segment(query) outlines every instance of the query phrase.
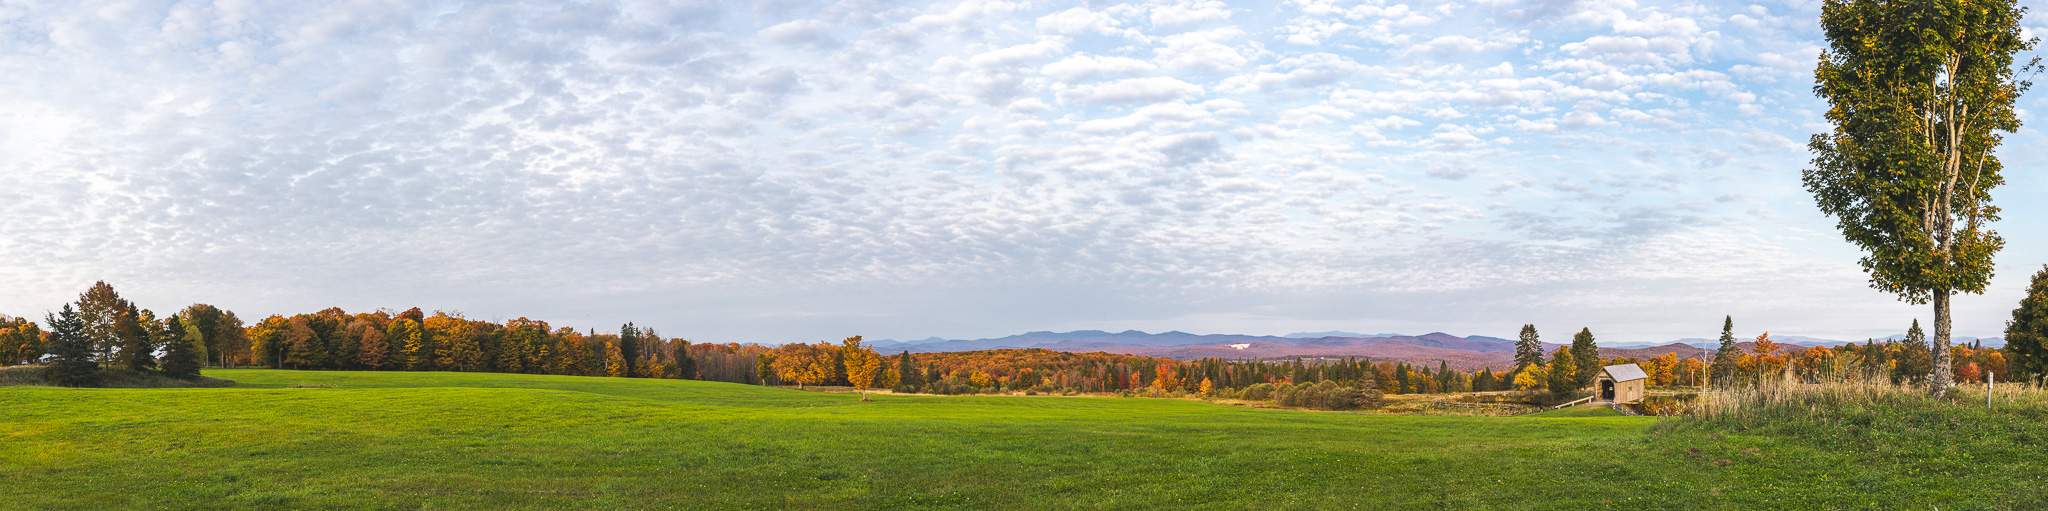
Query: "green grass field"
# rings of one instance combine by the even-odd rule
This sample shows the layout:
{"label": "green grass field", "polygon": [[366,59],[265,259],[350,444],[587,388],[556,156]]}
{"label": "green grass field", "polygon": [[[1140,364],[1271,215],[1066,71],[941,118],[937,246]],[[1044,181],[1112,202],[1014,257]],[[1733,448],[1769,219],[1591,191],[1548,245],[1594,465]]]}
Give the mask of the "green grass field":
{"label": "green grass field", "polygon": [[456,509],[879,508],[1127,508],[1447,509],[1650,508],[2038,509],[2048,505],[2048,459],[2036,449],[1986,447],[1973,462],[1929,462],[1948,448],[1916,444],[1852,452],[1801,438],[1658,426],[1663,419],[1617,416],[1610,409],[1580,408],[1512,418],[1455,417],[1264,410],[1171,399],[885,396],[864,404],[855,396],[709,382],[489,374],[212,370],[206,374],[239,382],[228,389],[130,389],[0,388],[0,509],[254,509],[299,508]]}

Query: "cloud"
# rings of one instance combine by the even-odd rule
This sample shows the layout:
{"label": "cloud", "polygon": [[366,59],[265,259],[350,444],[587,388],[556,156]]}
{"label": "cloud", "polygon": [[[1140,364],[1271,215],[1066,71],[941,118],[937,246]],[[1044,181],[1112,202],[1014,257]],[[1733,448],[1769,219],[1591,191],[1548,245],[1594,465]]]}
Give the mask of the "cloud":
{"label": "cloud", "polygon": [[1163,68],[1211,73],[1226,73],[1235,71],[1250,61],[1236,49],[1223,43],[1243,36],[1244,32],[1234,28],[1225,28],[1178,34],[1161,38],[1165,46],[1157,49],[1156,60]]}
{"label": "cloud", "polygon": [[[481,317],[543,317],[583,329],[636,321],[703,341],[781,341],[844,337],[990,336],[1100,322],[1161,322],[1269,309],[1282,320],[1499,334],[1529,321],[1572,321],[1624,339],[1666,340],[1688,331],[1700,309],[1751,318],[1756,326],[1853,330],[1904,310],[1869,292],[1792,172],[1809,158],[1799,144],[1821,122],[1805,78],[1820,42],[1809,26],[1818,6],[1600,1],[1419,4],[1302,0],[1278,4],[1164,1],[1080,6],[983,1],[868,4],[515,1],[487,3],[223,3],[120,10],[96,2],[9,4],[0,91],[0,249],[0,313],[36,315],[102,277],[157,311],[200,300],[252,317],[328,307],[439,306]],[[1956,318],[1964,336],[2001,325],[1996,307],[1967,306]],[[2041,260],[2039,249],[2014,244],[2003,257]],[[2012,134],[2009,147],[2028,147],[2040,134]],[[2017,292],[2009,274],[1992,291]]]}
{"label": "cloud", "polygon": [[1179,28],[1204,22],[1228,20],[1231,15],[1231,10],[1224,2],[1209,0],[1183,0],[1175,3],[1153,6],[1150,10],[1149,18],[1152,25],[1160,27]]}
{"label": "cloud", "polygon": [[1074,54],[1056,62],[1045,65],[1039,70],[1044,74],[1062,82],[1075,82],[1101,75],[1118,75],[1152,71],[1158,67],[1146,61],[1124,57],[1104,56],[1098,57],[1085,54]]}
{"label": "cloud", "polygon": [[1143,78],[1131,78],[1067,87],[1059,90],[1058,95],[1062,102],[1092,104],[1153,103],[1202,95],[1204,91],[1203,87],[1171,77],[1147,77]]}
{"label": "cloud", "polygon": [[1119,21],[1106,13],[1093,11],[1083,7],[1075,7],[1037,18],[1034,24],[1039,31],[1052,34],[1071,35],[1093,34],[1098,35],[1116,35],[1122,33]]}
{"label": "cloud", "polygon": [[832,36],[829,25],[819,20],[795,20],[762,29],[755,34],[757,38],[769,43],[781,45],[802,46],[814,48],[834,48],[842,44],[838,39]]}

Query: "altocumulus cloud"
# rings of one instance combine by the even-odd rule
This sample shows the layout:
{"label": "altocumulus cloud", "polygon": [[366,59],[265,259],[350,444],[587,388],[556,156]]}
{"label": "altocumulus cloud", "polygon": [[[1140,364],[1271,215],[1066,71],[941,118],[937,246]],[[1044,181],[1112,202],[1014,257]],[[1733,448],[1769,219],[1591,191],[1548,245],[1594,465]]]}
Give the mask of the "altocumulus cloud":
{"label": "altocumulus cloud", "polygon": [[[1796,141],[1821,128],[1806,69],[1818,49],[1814,3],[1496,2],[1393,3],[1304,0],[1277,5],[1171,1],[1084,5],[987,2],[262,2],[55,2],[0,5],[0,196],[0,312],[35,316],[102,277],[159,310],[205,300],[254,316],[326,307],[435,306],[495,319],[522,315],[602,329],[630,319],[705,341],[784,341],[839,337],[995,336],[1026,329],[1141,327],[1257,333],[1344,328],[1504,335],[1523,322],[1601,331],[1604,339],[1654,340],[1710,334],[1723,313],[1758,329],[1841,337],[1889,333],[1915,311],[1865,289],[1848,250],[1806,202],[1796,177],[1806,158]],[[1989,296],[1960,308],[1959,335],[1989,335],[2027,265],[2013,262]],[[2042,244],[2017,238],[2006,261],[2044,260]],[[2006,195],[2048,196],[2038,178],[2017,178]],[[2041,212],[2020,204],[2008,219]]]}

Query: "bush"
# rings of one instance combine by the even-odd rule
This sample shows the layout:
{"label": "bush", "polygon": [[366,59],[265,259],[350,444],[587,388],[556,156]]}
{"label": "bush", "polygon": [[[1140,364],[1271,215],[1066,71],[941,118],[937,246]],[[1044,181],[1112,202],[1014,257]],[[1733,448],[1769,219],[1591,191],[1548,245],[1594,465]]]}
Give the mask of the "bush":
{"label": "bush", "polygon": [[1301,396],[1302,390],[1305,385],[1297,384],[1287,384],[1276,387],[1275,393],[1274,402],[1281,406],[1294,407],[1301,406]]}
{"label": "bush", "polygon": [[1333,410],[1346,410],[1356,408],[1360,393],[1356,389],[1349,387],[1337,387],[1329,392],[1326,402],[1326,408]]}
{"label": "bush", "polygon": [[1270,400],[1273,396],[1275,389],[1274,385],[1267,383],[1260,383],[1249,386],[1242,390],[1240,399],[1261,401]]}

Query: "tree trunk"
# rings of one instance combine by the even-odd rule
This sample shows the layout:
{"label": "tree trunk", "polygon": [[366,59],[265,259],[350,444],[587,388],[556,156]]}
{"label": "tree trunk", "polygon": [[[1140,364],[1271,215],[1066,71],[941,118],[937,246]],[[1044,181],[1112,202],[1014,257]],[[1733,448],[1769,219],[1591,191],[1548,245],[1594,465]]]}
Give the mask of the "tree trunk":
{"label": "tree trunk", "polygon": [[1951,333],[1950,292],[1945,290],[1938,290],[1933,297],[1935,312],[1934,336],[1930,343],[1934,362],[1934,371],[1932,382],[1932,393],[1937,396],[1945,395],[1952,383],[1950,337]]}

